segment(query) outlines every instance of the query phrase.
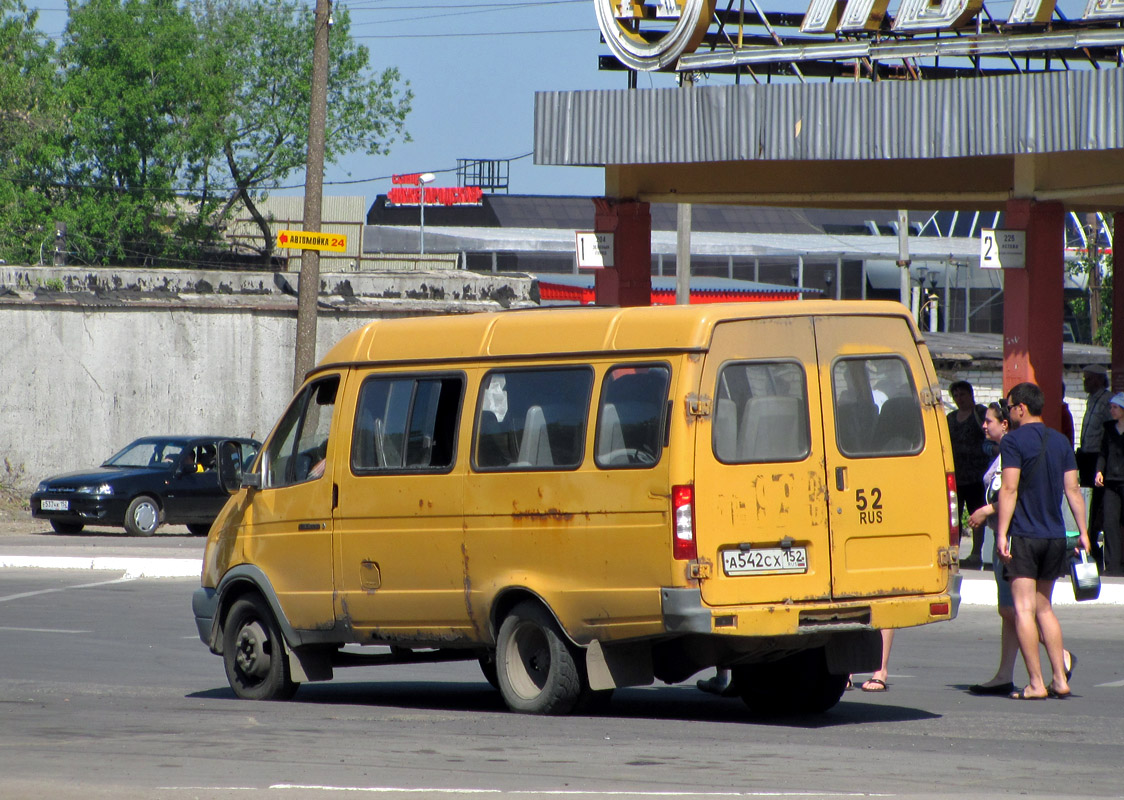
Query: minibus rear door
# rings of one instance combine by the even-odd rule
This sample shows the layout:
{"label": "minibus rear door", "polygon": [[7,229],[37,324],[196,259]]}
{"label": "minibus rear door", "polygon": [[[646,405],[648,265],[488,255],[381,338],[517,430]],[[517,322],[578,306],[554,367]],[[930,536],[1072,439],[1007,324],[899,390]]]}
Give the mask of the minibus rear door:
{"label": "minibus rear door", "polygon": [[940,592],[947,579],[939,565],[941,548],[948,546],[947,493],[937,411],[921,397],[929,396],[926,374],[908,319],[895,316],[821,316],[814,319],[819,354],[825,450],[830,511],[832,597],[838,599]]}

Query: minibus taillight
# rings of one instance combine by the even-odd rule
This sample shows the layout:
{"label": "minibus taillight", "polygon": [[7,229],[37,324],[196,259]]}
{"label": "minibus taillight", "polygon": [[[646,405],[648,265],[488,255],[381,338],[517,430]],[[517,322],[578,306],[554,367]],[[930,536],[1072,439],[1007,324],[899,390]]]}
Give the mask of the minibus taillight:
{"label": "minibus taillight", "polygon": [[959,510],[956,481],[954,473],[946,473],[946,480],[948,492],[949,510],[949,538],[950,546],[958,548],[960,540],[960,527]]}
{"label": "minibus taillight", "polygon": [[693,487],[689,485],[677,485],[672,488],[674,527],[673,555],[676,560],[693,560],[697,558],[697,550],[694,532]]}

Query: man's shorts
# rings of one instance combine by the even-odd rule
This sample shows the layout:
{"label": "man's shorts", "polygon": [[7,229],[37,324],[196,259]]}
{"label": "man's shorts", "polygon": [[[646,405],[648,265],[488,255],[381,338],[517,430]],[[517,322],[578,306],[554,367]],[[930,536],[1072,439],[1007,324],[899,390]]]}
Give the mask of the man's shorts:
{"label": "man's shorts", "polygon": [[1010,547],[1012,558],[1007,565],[1007,578],[1028,577],[1037,580],[1054,580],[1068,575],[1069,571],[1067,542],[1065,538],[1036,538],[1015,535],[1011,537]]}

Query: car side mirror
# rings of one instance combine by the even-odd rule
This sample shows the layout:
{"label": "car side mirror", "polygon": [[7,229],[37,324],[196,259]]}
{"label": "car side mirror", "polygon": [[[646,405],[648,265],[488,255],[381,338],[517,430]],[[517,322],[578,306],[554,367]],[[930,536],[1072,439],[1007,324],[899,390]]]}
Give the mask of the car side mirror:
{"label": "car side mirror", "polygon": [[243,474],[241,445],[237,442],[231,441],[225,441],[219,444],[218,458],[219,476],[221,485],[228,494],[234,494],[245,485],[244,481],[248,476]]}
{"label": "car side mirror", "polygon": [[261,476],[257,473],[247,473],[242,475],[241,484],[240,484],[242,488],[261,489]]}

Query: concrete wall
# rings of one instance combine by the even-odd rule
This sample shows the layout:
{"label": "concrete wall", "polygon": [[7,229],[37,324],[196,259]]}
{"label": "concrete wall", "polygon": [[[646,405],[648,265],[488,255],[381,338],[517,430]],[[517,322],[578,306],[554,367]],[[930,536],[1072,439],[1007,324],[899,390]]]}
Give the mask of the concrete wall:
{"label": "concrete wall", "polygon": [[[295,347],[296,299],[282,292],[212,295],[138,291],[125,300],[113,292],[43,292],[42,283],[65,279],[35,272],[39,293],[28,291],[26,267],[19,271],[24,282],[0,283],[0,482],[29,490],[47,475],[96,465],[138,436],[164,433],[245,435],[263,439],[291,398]],[[321,357],[341,336],[376,318],[497,310],[500,304],[486,300],[374,300],[361,297],[321,295],[316,354]],[[475,285],[477,276],[462,272],[455,276],[460,296],[468,285],[473,296],[498,294],[526,304],[531,284],[526,278],[508,279],[502,288],[491,275],[486,286]],[[392,283],[371,291],[399,297],[419,294],[419,281],[432,283],[432,277],[423,275],[407,286],[397,274]],[[83,286],[122,283],[100,274],[83,281]],[[234,282],[230,276],[217,278],[214,285]],[[273,284],[268,272],[263,283]]]}

